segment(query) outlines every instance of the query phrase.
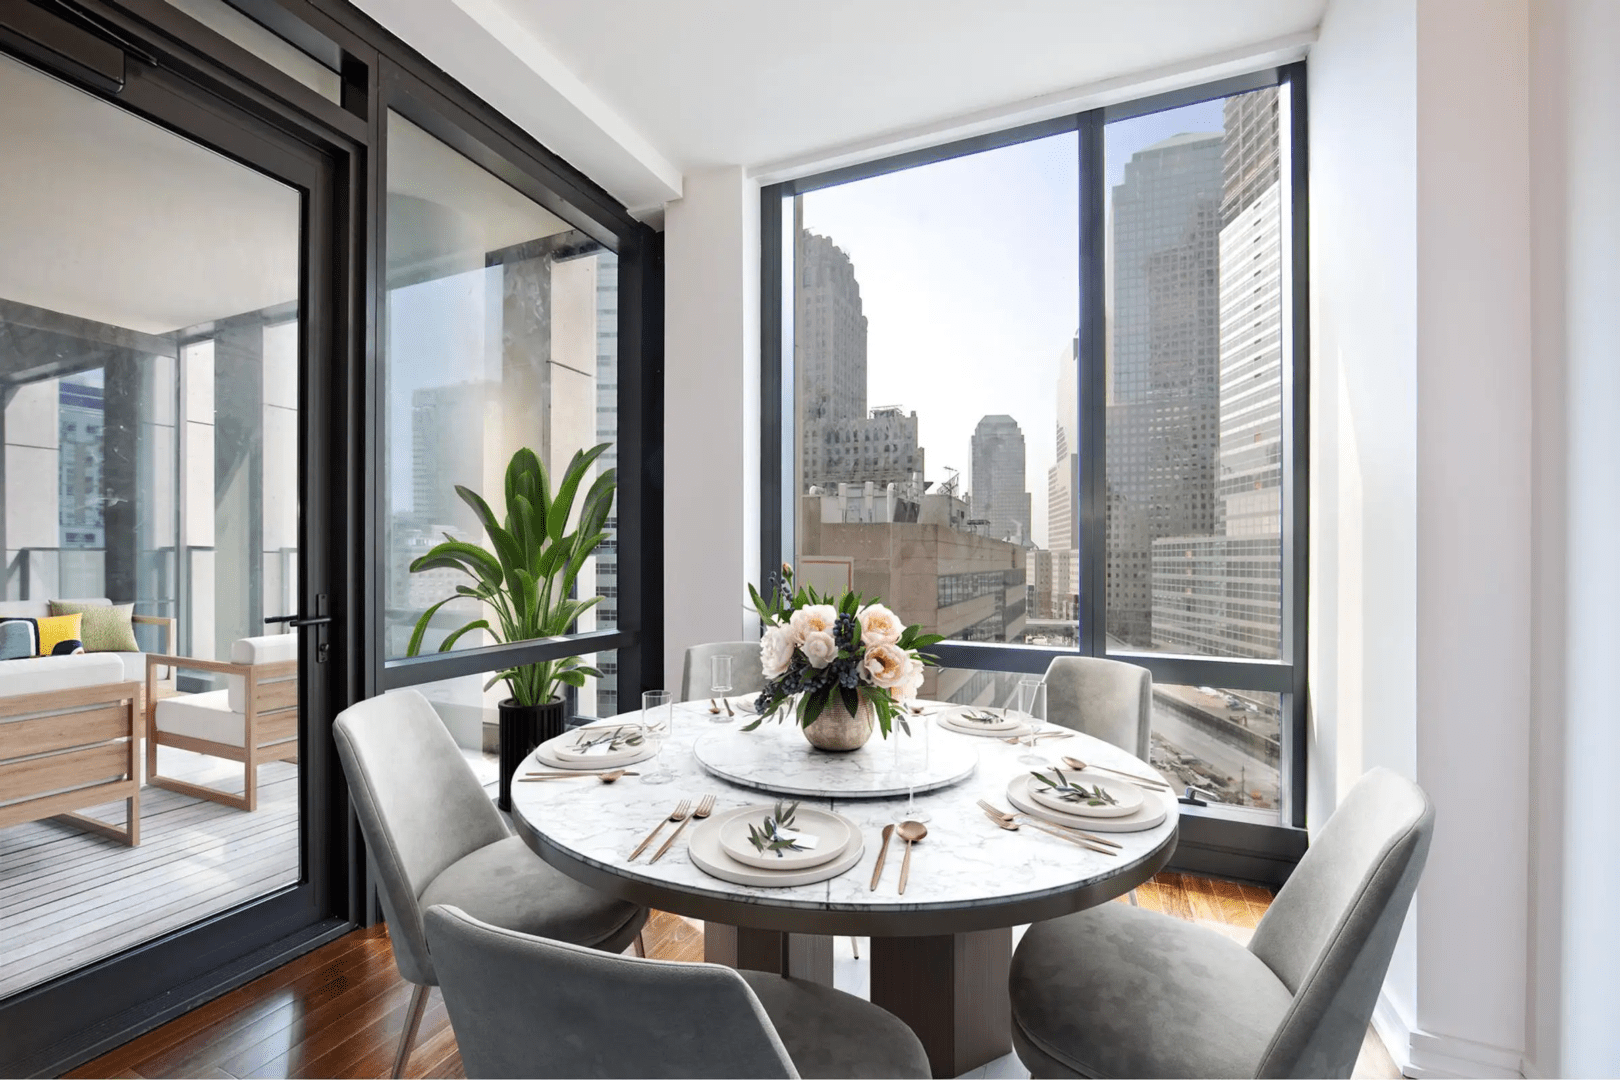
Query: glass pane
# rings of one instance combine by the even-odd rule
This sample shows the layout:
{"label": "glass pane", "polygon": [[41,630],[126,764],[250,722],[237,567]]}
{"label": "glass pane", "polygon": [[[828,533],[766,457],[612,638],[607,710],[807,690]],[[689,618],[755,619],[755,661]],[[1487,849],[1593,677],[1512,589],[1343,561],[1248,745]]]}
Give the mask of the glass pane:
{"label": "glass pane", "polygon": [[[513,453],[527,446],[540,457],[556,486],[575,451],[617,441],[617,256],[396,113],[388,122],[387,298],[385,459],[388,539],[386,656],[406,656],[413,628],[426,610],[471,580],[456,569],[409,570],[412,562],[446,537],[491,547],[475,513],[456,493],[458,484],[481,494],[499,518],[505,515],[504,475]],[[579,595],[606,598],[578,621],[580,632],[617,623],[616,535],[611,531],[576,585]],[[435,613],[424,638],[422,652],[438,649],[457,629],[484,620],[499,628],[494,611],[474,598],[456,598]],[[452,641],[456,649],[478,648],[498,640],[494,632],[475,628]],[[616,463],[610,446],[580,488]]]}
{"label": "glass pane", "polygon": [[1274,809],[1278,807],[1281,695],[1268,692],[1154,684],[1150,751],[1151,763],[1179,787],[1188,785],[1200,789],[1202,798],[1228,804]]}
{"label": "glass pane", "polygon": [[171,5],[210,29],[262,59],[334,103],[341,103],[342,88],[340,75],[333,67],[316,59],[237,9],[225,0],[165,0]]}
{"label": "glass pane", "polygon": [[[1077,470],[1078,136],[1067,133],[804,194],[784,204],[793,249],[787,288],[792,297],[793,533],[800,579],[821,588],[848,588],[883,599],[904,619],[954,639],[1007,642],[1073,640]],[[979,212],[993,196],[996,213]]]}
{"label": "glass pane", "polygon": [[[275,635],[264,619],[298,611],[301,196],[297,191],[108,104],[0,56],[0,619],[33,620],[40,631],[31,650],[0,622],[0,763],[14,778],[0,789],[0,998],[223,911],[301,879],[296,671],[260,677],[254,665],[297,659],[296,638]],[[104,712],[69,726],[53,695],[67,687],[110,688],[128,684],[134,691],[105,690]],[[17,741],[42,709],[50,711],[51,757],[17,770]],[[162,667],[148,684],[145,659],[154,652],[244,665],[231,674]],[[121,831],[135,816],[141,842],[133,846],[53,817],[71,811]],[[240,761],[249,694],[256,696],[253,738],[271,757],[249,774]],[[81,654],[39,647],[66,631],[53,618],[74,601]],[[162,785],[173,779],[237,800],[254,784],[251,810]],[[156,699],[155,725],[148,731],[140,702]]]}
{"label": "glass pane", "polygon": [[1281,609],[1283,231],[1277,87],[1267,89],[1113,123],[1106,127],[1109,331],[1107,358],[1107,632],[1110,651],[1142,651],[1278,659]]}

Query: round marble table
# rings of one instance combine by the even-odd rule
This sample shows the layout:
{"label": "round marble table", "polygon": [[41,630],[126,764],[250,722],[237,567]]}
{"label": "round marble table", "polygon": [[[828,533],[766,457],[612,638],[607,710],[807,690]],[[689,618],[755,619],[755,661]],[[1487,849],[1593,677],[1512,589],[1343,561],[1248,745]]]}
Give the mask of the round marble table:
{"label": "round marble table", "polygon": [[[1023,747],[932,727],[933,745],[971,748],[978,753],[978,767],[959,783],[915,797],[930,816],[928,838],[915,846],[907,893],[896,892],[904,844],[893,840],[878,889],[869,889],[884,826],[902,818],[906,798],[811,799],[804,804],[837,811],[861,828],[866,850],[855,868],[826,882],[789,888],[757,888],[719,881],[690,863],[683,838],[657,863],[625,857],[681,799],[716,794],[716,811],[769,801],[759,792],[732,785],[705,771],[692,753],[695,741],[718,730],[703,703],[676,704],[674,728],[662,758],[675,777],[674,783],[648,786],[629,776],[609,786],[588,780],[512,784],[512,820],[530,848],[565,873],[610,895],[705,921],[707,959],[831,982],[831,935],[869,936],[871,940],[872,1000],[907,1020],[923,1040],[938,1075],[958,1075],[1011,1049],[1006,981],[1012,926],[1057,917],[1115,898],[1152,877],[1175,851],[1179,816],[1174,798],[1166,796],[1167,818],[1152,830],[1108,835],[1122,847],[1117,857],[1096,853],[1029,828],[1013,834],[996,827],[975,804],[981,798],[1007,810],[1006,784],[1027,766],[1016,761]],[[1096,763],[1154,775],[1149,766],[1117,747],[1078,733],[1042,747],[1052,758],[1065,753]],[[803,741],[790,724],[767,723],[748,738]]]}

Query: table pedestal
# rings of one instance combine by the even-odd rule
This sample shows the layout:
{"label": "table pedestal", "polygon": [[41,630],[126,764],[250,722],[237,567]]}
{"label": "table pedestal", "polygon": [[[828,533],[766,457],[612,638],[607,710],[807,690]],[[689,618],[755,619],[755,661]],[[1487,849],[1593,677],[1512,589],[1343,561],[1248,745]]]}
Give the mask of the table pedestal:
{"label": "table pedestal", "polygon": [[1011,927],[941,936],[871,938],[871,1002],[899,1016],[917,1035],[925,1048],[935,1077],[956,1077],[1011,1052],[1011,1023],[1008,984],[1012,943]]}
{"label": "table pedestal", "polygon": [[[1010,927],[942,936],[871,938],[871,1001],[899,1017],[916,1033],[925,1048],[935,1077],[956,1077],[1011,1052],[1008,982],[1012,947]],[[786,975],[828,986],[833,986],[833,937],[740,928],[707,921],[705,925],[705,961]]]}
{"label": "table pedestal", "polygon": [[790,976],[829,987],[833,987],[833,938],[829,936],[796,934],[737,927],[706,921],[704,933],[704,960],[732,967]]}

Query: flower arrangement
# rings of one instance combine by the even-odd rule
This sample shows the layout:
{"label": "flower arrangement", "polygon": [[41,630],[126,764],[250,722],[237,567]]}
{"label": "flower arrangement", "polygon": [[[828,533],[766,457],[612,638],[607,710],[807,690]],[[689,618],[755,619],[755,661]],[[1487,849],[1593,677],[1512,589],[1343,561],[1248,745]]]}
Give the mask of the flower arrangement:
{"label": "flower arrangement", "polygon": [[762,669],[768,684],[755,705],[759,718],[743,730],[751,730],[772,717],[797,694],[794,710],[801,727],[809,728],[834,699],[852,716],[864,701],[870,704],[885,739],[896,720],[909,732],[903,702],[913,698],[921,687],[925,665],[937,664],[937,659],[921,651],[943,639],[943,635],[924,634],[920,625],[905,626],[882,602],[867,603],[855,592],[824,596],[811,587],[794,588],[791,568],[784,563],[780,583],[768,601],[750,584],[749,593],[766,629],[761,642]]}

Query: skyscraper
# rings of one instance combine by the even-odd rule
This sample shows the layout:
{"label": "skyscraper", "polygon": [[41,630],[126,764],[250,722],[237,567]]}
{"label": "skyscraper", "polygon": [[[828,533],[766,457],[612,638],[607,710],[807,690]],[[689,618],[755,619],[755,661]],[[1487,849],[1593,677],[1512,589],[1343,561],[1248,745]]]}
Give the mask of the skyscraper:
{"label": "skyscraper", "polygon": [[1056,426],[1055,437],[1055,460],[1047,474],[1048,505],[1047,551],[1036,558],[1037,593],[1036,618],[1053,620],[1076,618],[1078,600],[1079,530],[1078,335],[1069,342],[1059,357],[1055,393]]}
{"label": "skyscraper", "polygon": [[412,517],[420,526],[430,528],[452,526],[466,537],[479,537],[482,528],[474,512],[462,502],[454,489],[456,483],[478,485],[484,474],[484,406],[488,392],[487,384],[479,381],[418,388],[412,392]]}
{"label": "skyscraper", "polygon": [[985,536],[1022,543],[1030,540],[1031,500],[1025,481],[1026,452],[1024,436],[1019,426],[1011,416],[1000,414],[982,417],[971,438],[972,476],[972,504],[974,517],[988,520]]}
{"label": "skyscraper", "polygon": [[1279,656],[1281,620],[1282,366],[1282,232],[1277,89],[1271,88],[1228,98],[1224,112],[1222,223],[1219,241],[1220,309],[1219,469],[1214,489],[1216,518],[1212,536],[1180,535],[1156,539],[1153,548],[1153,638],[1160,647],[1184,652],[1268,658]]}
{"label": "skyscraper", "polygon": [[1219,306],[1217,261],[1222,192],[1222,135],[1216,132],[1176,135],[1135,153],[1125,167],[1123,180],[1112,192],[1113,309],[1107,416],[1107,633],[1134,648],[1153,645],[1152,543],[1161,537],[1213,534],[1216,514],[1214,494],[1219,412]]}
{"label": "skyscraper", "polygon": [[901,483],[924,473],[916,413],[906,414],[896,406],[867,410],[867,322],[853,265],[847,254],[828,238],[800,229],[794,333],[801,491],[815,484],[828,489],[839,483]]}

